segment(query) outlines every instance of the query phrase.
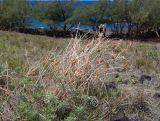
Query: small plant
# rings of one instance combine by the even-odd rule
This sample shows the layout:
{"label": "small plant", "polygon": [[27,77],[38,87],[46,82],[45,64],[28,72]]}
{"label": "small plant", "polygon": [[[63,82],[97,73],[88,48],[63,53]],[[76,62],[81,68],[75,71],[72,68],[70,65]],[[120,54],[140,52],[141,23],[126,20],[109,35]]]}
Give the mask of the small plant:
{"label": "small plant", "polygon": [[26,117],[27,120],[30,121],[40,120],[40,118],[37,111],[34,109],[32,105],[25,96],[21,96],[18,103],[17,107],[18,111],[22,116]]}
{"label": "small plant", "polygon": [[85,108],[83,107],[77,107],[69,114],[71,115],[64,120],[65,121],[84,121],[88,120],[88,115]]}
{"label": "small plant", "polygon": [[84,97],[84,103],[85,107],[87,107],[93,109],[97,108],[99,103],[98,99],[94,96],[90,96],[88,97]]}

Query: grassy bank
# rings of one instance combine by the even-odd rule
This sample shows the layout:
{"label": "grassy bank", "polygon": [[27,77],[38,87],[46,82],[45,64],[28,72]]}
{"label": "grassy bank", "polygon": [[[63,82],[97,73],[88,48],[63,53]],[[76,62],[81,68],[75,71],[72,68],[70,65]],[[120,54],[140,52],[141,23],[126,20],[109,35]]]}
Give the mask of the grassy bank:
{"label": "grassy bank", "polygon": [[35,36],[23,34],[6,32],[0,32],[0,54],[1,58],[0,63],[0,113],[0,120],[5,121],[10,120],[21,121],[25,120],[30,121],[115,121],[144,120],[148,121],[159,120],[159,99],[160,95],[159,91],[160,83],[159,79],[160,69],[160,44],[139,42],[123,41],[119,40],[115,41],[110,40],[102,41],[98,39],[88,41],[77,39],[59,39],[40,36]]}
{"label": "grassy bank", "polygon": [[68,40],[67,39],[59,38],[59,39],[47,37],[35,35],[36,36],[31,35],[21,34],[14,32],[16,33],[4,32],[0,31],[0,56],[1,58],[0,63],[2,64],[7,63],[11,69],[16,70],[22,71],[24,66],[25,66],[26,61],[29,60],[39,59],[48,51],[52,49],[61,50],[63,50],[66,45],[68,42]]}

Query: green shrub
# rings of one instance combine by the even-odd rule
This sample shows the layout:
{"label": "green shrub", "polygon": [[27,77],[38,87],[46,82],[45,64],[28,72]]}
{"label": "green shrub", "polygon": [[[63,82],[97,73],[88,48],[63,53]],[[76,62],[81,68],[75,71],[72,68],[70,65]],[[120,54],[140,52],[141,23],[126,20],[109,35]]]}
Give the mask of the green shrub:
{"label": "green shrub", "polygon": [[32,105],[25,96],[21,96],[19,99],[19,101],[17,107],[18,111],[22,116],[27,117],[25,118],[29,121],[39,121],[40,119],[40,118],[37,111],[34,109]]}

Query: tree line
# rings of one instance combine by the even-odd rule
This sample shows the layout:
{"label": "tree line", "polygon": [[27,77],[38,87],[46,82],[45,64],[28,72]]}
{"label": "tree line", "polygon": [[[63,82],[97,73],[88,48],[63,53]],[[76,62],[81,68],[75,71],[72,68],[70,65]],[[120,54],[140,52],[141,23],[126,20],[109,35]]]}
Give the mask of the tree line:
{"label": "tree line", "polygon": [[88,5],[82,4],[77,6],[77,0],[65,0],[62,2],[58,0],[54,2],[50,2],[45,4],[39,4],[33,7],[28,1],[24,0],[2,0],[0,3],[0,29],[7,29],[5,30],[13,29],[17,27],[24,27],[30,24],[27,20],[29,18],[36,18],[45,23],[52,29],[57,29],[57,26],[62,28],[64,30],[69,30],[76,24],[81,23],[81,24],[97,26],[102,23],[113,24],[112,32],[116,34],[122,34],[126,33],[129,36],[135,36],[149,32],[155,32],[157,36],[159,36],[160,18],[160,0],[103,0],[99,0],[94,4]]}

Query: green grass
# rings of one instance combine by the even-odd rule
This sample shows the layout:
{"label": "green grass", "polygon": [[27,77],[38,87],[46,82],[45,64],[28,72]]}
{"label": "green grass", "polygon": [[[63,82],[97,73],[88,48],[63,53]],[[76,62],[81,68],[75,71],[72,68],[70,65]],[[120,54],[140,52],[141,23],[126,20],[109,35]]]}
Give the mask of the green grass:
{"label": "green grass", "polygon": [[0,62],[1,64],[5,64],[7,63],[11,70],[12,69],[18,71],[24,70],[22,68],[26,65],[24,65],[27,59],[36,59],[43,56],[46,52],[52,49],[56,49],[58,51],[63,50],[69,41],[66,39],[61,38],[61,39],[54,38],[41,36],[35,35],[28,35],[16,33],[4,32],[0,31]]}
{"label": "green grass", "polygon": [[135,62],[134,66],[139,69],[143,71],[145,73],[153,74],[157,74],[160,73],[160,44],[158,43],[150,43],[152,44],[144,43],[136,43],[136,45],[135,46],[131,52],[133,52],[134,56],[134,58],[133,62]]}

